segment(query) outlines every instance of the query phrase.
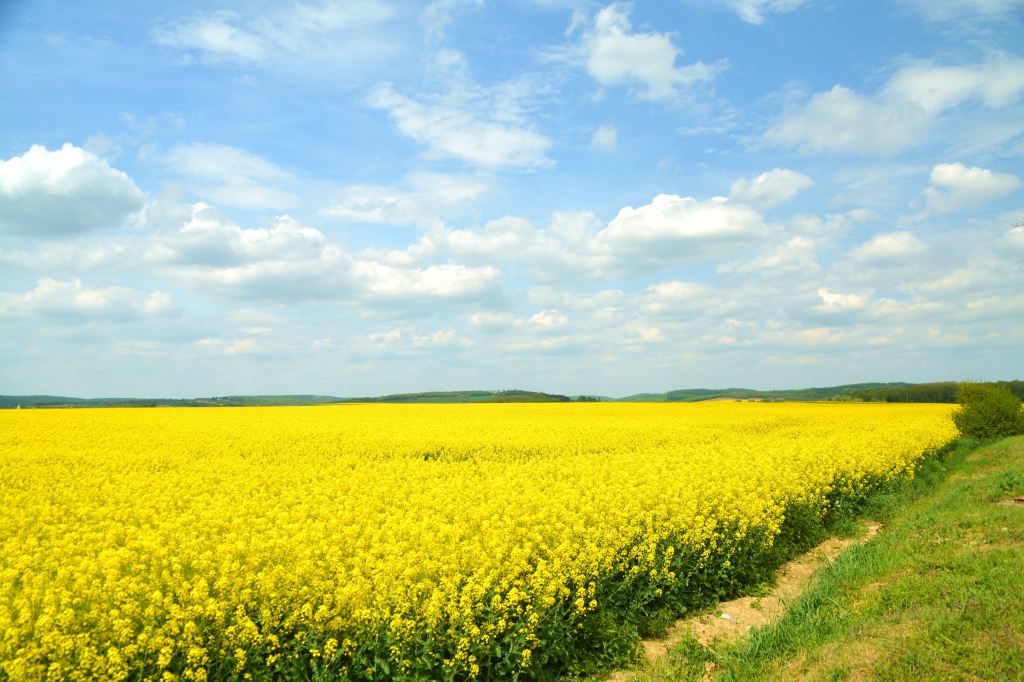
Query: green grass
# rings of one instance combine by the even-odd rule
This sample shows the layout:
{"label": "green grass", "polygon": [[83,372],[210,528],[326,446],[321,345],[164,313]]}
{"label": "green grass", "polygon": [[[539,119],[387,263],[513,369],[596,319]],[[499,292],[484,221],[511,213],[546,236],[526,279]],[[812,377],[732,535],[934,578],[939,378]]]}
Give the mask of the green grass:
{"label": "green grass", "polygon": [[777,622],[756,630],[739,643],[711,650],[689,639],[637,680],[700,680],[708,660],[715,664],[715,680],[805,679],[952,680],[963,679],[1024,680],[1024,507],[1000,506],[999,501],[1024,496],[1024,437],[1006,439],[976,449],[964,442],[943,461],[930,461],[914,481],[870,499],[864,515],[882,521],[886,529],[868,544],[852,548],[818,574],[812,585]]}

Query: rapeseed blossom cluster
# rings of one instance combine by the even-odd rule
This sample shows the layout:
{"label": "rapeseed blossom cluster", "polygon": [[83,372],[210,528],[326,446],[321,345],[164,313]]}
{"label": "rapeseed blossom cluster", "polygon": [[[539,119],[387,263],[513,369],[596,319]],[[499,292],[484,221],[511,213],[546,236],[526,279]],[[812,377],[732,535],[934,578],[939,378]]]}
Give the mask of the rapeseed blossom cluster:
{"label": "rapeseed blossom cluster", "polygon": [[947,405],[710,404],[359,405],[269,408],[21,410],[0,414],[0,679],[262,679],[321,674],[353,679],[524,679],[565,659],[572,647],[585,645],[603,608],[615,615],[662,603],[681,604],[704,585],[722,585],[776,539],[789,511],[799,507],[819,514],[890,479],[911,475],[923,454],[955,436]]}

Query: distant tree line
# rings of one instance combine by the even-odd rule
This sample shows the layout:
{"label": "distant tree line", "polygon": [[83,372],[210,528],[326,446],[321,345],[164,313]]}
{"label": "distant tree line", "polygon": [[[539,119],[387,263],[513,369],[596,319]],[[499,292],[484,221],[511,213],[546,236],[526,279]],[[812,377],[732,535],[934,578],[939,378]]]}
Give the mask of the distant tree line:
{"label": "distant tree line", "polygon": [[[849,395],[854,399],[866,401],[900,403],[956,403],[958,391],[961,384],[957,382],[936,382],[896,387],[888,387],[868,389],[853,392]],[[1011,392],[1019,398],[1024,398],[1024,381],[1014,380],[1012,381],[982,382],[975,382],[979,385],[1003,388]]]}
{"label": "distant tree line", "polygon": [[566,395],[512,389],[510,390],[501,390],[496,392],[492,397],[482,402],[570,402],[571,398]]}

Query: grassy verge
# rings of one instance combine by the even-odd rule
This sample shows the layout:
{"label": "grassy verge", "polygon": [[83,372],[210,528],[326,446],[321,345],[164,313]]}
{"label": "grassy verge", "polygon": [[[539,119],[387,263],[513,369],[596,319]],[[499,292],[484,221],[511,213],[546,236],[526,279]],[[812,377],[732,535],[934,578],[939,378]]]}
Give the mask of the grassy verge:
{"label": "grassy verge", "polygon": [[969,679],[1024,680],[1024,506],[1000,506],[999,501],[1024,496],[1024,437],[1003,440],[974,450],[971,443],[962,444],[943,461],[931,460],[913,481],[870,498],[865,514],[884,523],[885,531],[868,544],[851,549],[819,574],[809,590],[794,602],[780,621],[756,630],[740,643],[714,651],[687,640],[638,679],[655,680],[699,679],[709,670],[720,680],[781,679]]}

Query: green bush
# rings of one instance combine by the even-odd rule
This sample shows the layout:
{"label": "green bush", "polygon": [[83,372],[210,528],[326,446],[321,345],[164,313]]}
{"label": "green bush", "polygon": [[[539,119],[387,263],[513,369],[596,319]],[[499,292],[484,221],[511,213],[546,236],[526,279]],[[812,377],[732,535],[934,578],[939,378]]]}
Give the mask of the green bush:
{"label": "green bush", "polygon": [[953,415],[953,421],[963,436],[981,439],[996,438],[1020,434],[1024,434],[1024,413],[1021,409],[1021,400],[1015,395],[1005,388],[988,385],[974,384],[961,384],[956,398],[962,407]]}

